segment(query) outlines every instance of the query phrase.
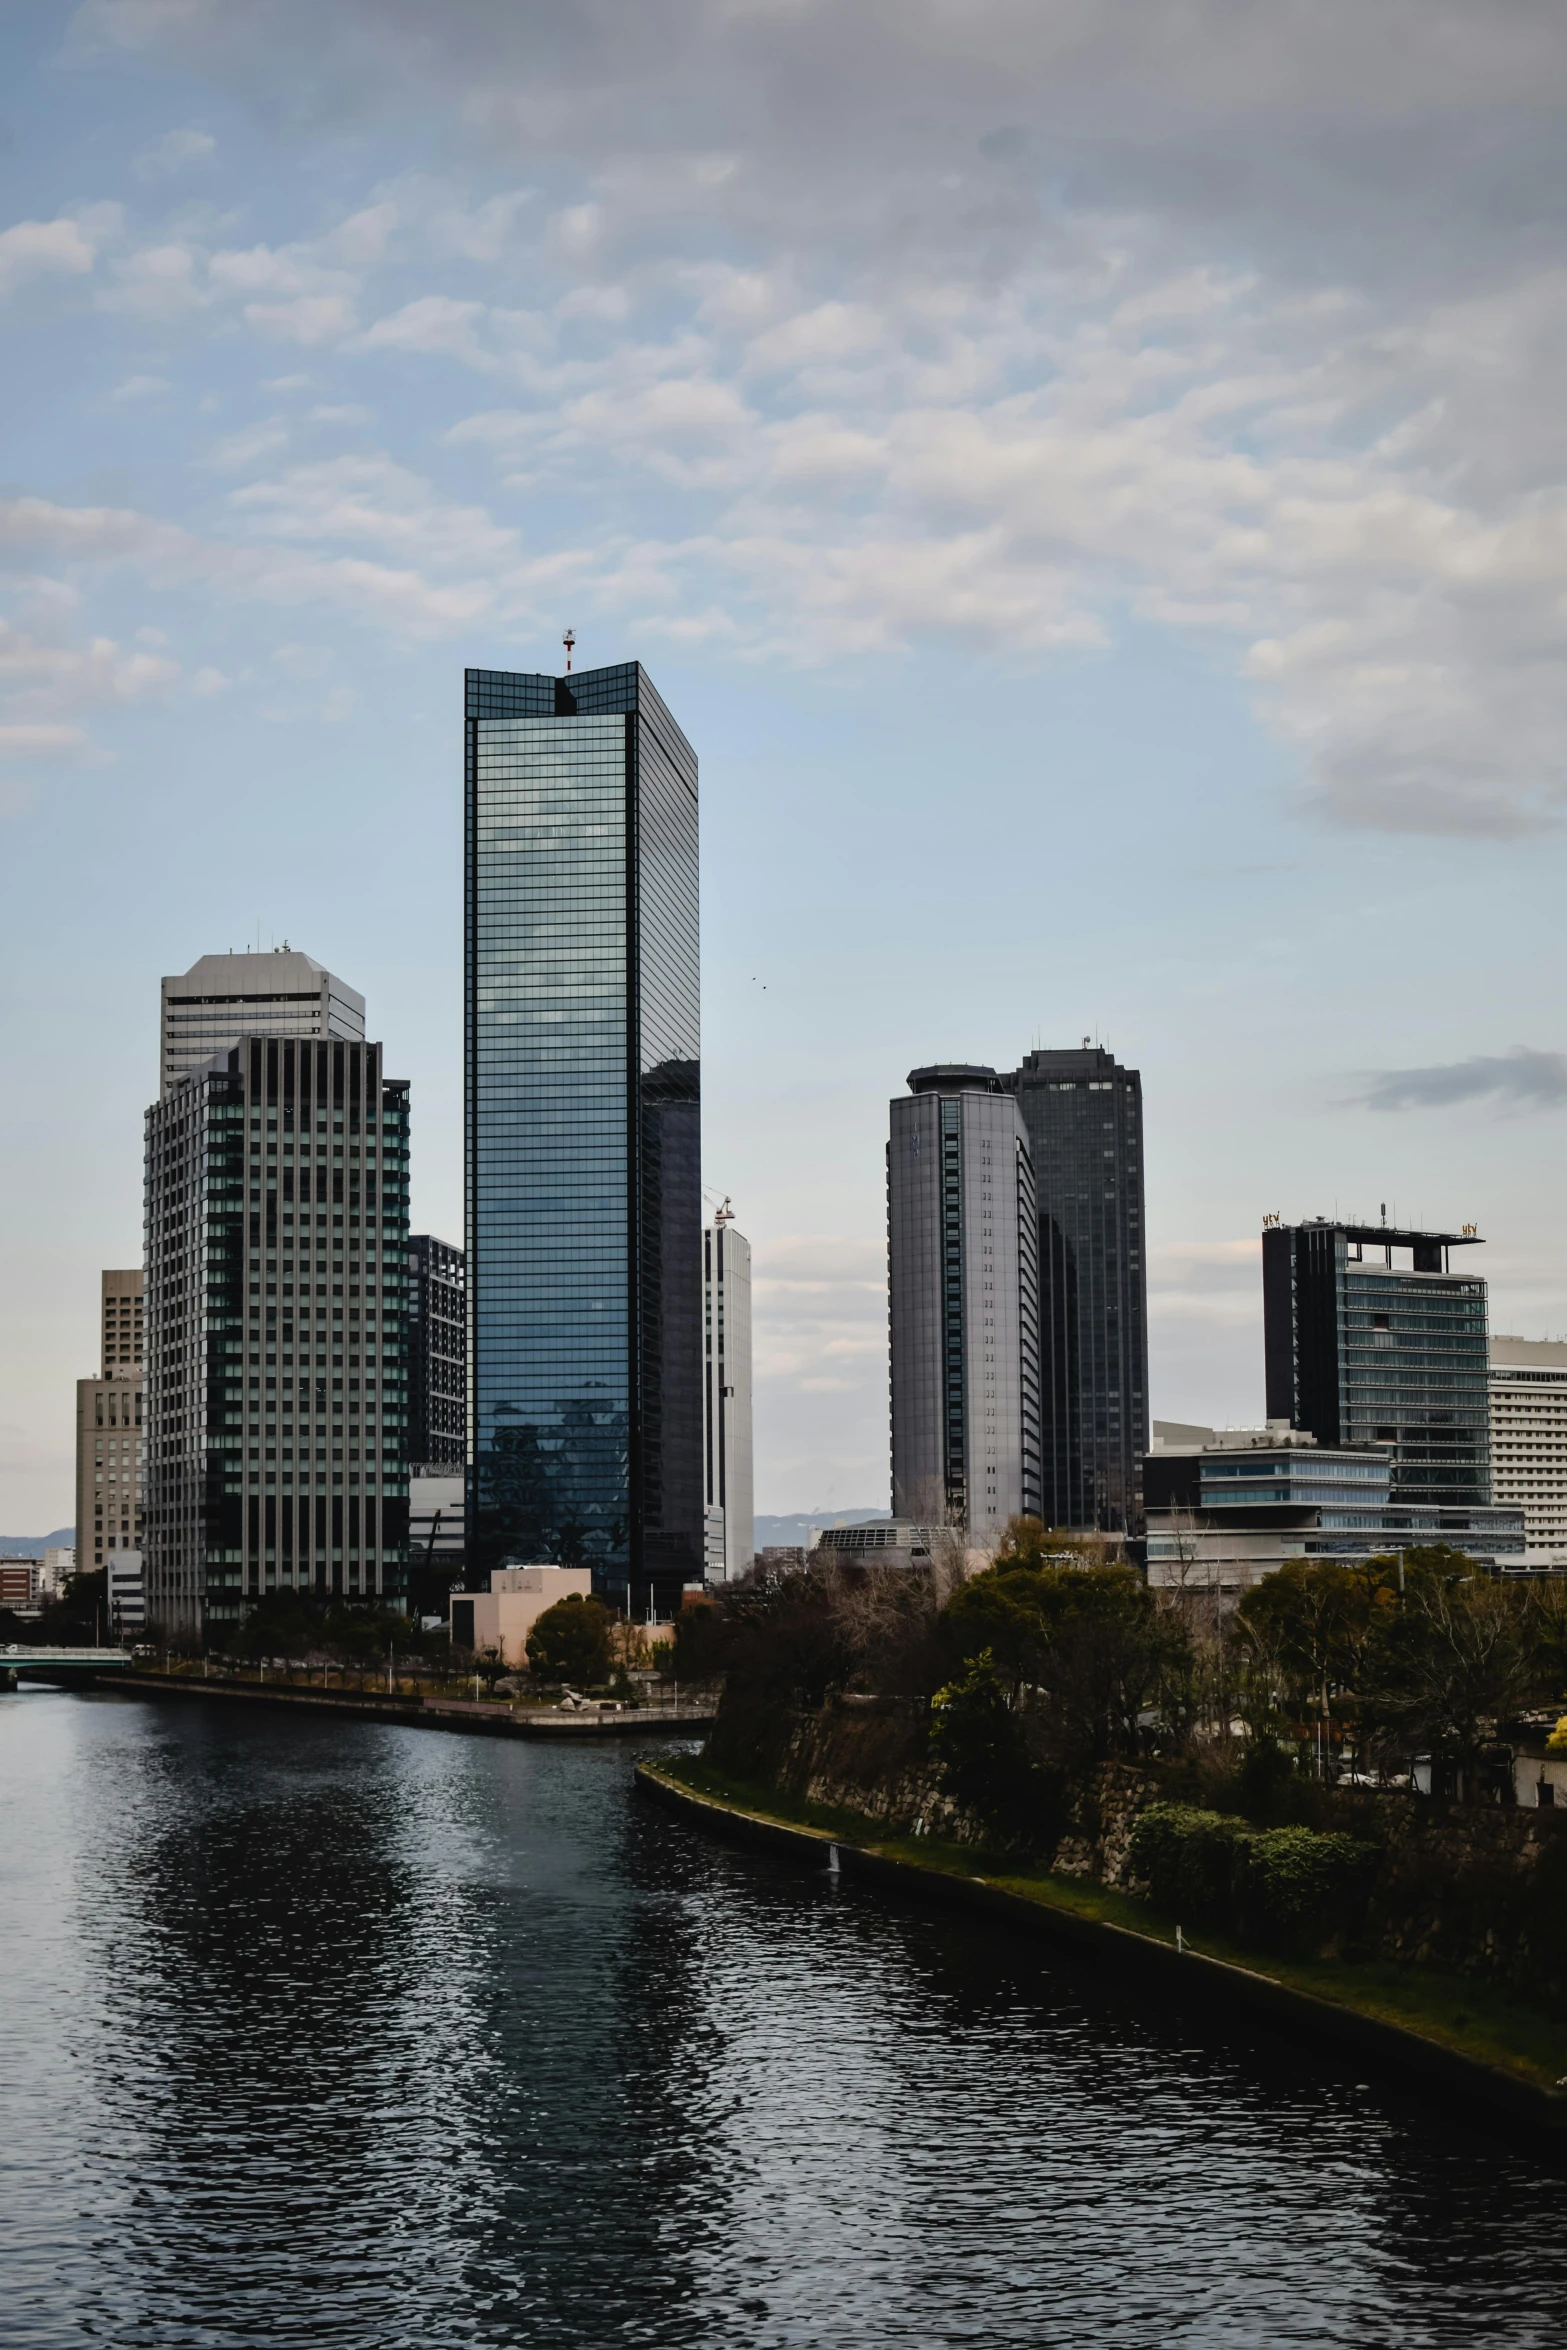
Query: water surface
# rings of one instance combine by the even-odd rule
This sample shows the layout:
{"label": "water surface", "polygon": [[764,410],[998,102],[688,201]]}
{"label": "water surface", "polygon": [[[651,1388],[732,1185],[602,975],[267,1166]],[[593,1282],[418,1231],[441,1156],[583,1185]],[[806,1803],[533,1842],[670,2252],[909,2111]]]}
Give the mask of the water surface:
{"label": "water surface", "polygon": [[556,1748],[180,1703],[28,1692],[0,1701],[0,2341],[30,2350],[76,2345],[549,2346],[923,2346],[1555,2345],[1567,2307],[1567,2181],[1529,2152],[1255,2033],[1176,2014],[997,1929],[705,1839],[630,1792],[631,1753],[617,1742]]}

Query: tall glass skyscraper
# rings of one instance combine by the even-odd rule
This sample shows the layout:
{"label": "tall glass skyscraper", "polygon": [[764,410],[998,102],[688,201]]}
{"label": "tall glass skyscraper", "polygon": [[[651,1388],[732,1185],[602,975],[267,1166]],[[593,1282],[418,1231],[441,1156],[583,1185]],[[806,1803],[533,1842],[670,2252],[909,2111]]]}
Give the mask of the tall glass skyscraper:
{"label": "tall glass skyscraper", "polygon": [[605,1596],[642,1612],[651,1594],[664,1609],[703,1571],[698,814],[696,756],[639,663],[564,676],[466,672],[466,1241],[470,1330],[469,1561],[482,1578],[508,1560],[590,1565]]}

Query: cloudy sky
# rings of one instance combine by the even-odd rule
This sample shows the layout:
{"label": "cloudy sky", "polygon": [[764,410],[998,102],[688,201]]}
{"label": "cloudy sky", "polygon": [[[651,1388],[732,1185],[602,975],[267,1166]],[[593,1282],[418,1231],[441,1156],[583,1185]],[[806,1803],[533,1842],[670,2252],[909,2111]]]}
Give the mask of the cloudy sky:
{"label": "cloudy sky", "polygon": [[1317,0],[1265,9],[1229,0],[512,0],[13,0],[0,25],[0,868],[5,882],[0,1532],[41,1532],[71,1515],[72,1379],[94,1367],[97,1268],[140,1257],[140,1113],[155,1088],[157,980],[207,950],[289,938],[357,985],[416,1101],[415,1224],[459,1239],[460,669],[555,666],[567,622],[585,663],[643,658],[703,757],[706,1165],[757,1249],[759,1508],[882,1504],[887,1486],[881,1151],[888,1099],[912,1064],[1099,1037],[1144,1071],[1157,1413],[1242,1420],[1260,1412],[1259,1216],[1345,1211],[1481,1223],[1499,1328],[1567,1329],[1559,1167],[1567,1130],[1561,903],[1567,799],[1567,27],[1536,0]]}

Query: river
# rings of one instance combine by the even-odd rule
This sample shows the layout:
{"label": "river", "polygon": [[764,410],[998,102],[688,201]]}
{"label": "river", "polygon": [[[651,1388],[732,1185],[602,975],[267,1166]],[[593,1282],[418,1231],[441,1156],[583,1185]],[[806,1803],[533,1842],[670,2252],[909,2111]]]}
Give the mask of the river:
{"label": "river", "polygon": [[1174,2014],[1002,1931],[708,1840],[632,1794],[627,1748],[530,1745],[188,1703],[29,1691],[0,1698],[0,2338],[12,2350],[301,2344],[320,2350],[522,2344],[548,2349],[1070,2345],[1554,2345],[1567,2309],[1567,2181],[1535,2157],[1327,2060]]}

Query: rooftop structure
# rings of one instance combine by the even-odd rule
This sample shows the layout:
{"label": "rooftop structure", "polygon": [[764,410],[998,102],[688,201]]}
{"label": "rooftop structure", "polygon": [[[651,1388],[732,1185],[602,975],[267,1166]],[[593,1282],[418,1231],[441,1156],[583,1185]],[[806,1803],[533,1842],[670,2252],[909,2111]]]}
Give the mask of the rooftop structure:
{"label": "rooftop structure", "polygon": [[309,956],[286,946],[267,952],[202,955],[186,974],[163,977],[160,1031],[160,1097],[165,1099],[178,1080],[234,1046],[241,1035],[363,1041],[365,1036],[365,999]]}

